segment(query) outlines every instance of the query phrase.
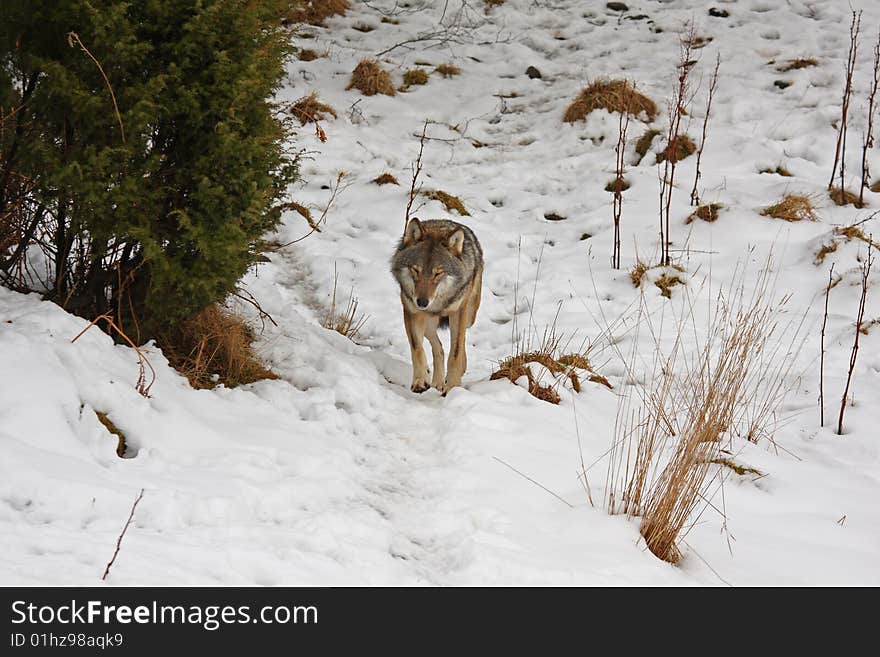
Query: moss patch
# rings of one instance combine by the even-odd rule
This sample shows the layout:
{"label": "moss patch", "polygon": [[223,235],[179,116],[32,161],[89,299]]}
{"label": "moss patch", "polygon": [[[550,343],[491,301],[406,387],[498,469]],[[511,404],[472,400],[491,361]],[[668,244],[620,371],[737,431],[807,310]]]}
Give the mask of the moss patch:
{"label": "moss patch", "polygon": [[126,437],[122,431],[110,420],[106,413],[95,411],[97,418],[108,431],[116,437],[117,441],[116,453],[118,457],[123,458],[125,454],[127,447]]}

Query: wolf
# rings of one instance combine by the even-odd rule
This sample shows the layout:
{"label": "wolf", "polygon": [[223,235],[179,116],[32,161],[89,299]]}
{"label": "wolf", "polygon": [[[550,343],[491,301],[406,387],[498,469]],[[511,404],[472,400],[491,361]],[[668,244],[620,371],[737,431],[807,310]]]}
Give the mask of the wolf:
{"label": "wolf", "polygon": [[[481,299],[483,267],[483,252],[478,240],[467,226],[448,220],[420,220],[414,217],[410,219],[391,260],[391,271],[399,285],[405,328],[410,347],[413,371],[411,390],[420,394],[432,386],[444,395],[452,388],[459,385],[467,367],[466,346],[466,330],[474,323]],[[444,350],[436,329],[448,323],[451,332],[448,364],[444,377]],[[428,337],[433,357],[433,374],[429,384],[428,366],[423,346],[423,338]]]}

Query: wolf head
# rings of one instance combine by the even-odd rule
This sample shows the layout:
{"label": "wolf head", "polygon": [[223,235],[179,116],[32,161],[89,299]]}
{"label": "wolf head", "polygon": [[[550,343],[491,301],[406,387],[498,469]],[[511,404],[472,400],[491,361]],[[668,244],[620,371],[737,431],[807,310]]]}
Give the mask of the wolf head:
{"label": "wolf head", "polygon": [[421,222],[415,217],[409,221],[404,235],[392,260],[392,272],[399,284],[403,295],[416,307],[427,312],[440,312],[450,303],[469,280],[469,273],[462,257],[465,244],[465,235],[463,229],[453,222],[441,221]]}

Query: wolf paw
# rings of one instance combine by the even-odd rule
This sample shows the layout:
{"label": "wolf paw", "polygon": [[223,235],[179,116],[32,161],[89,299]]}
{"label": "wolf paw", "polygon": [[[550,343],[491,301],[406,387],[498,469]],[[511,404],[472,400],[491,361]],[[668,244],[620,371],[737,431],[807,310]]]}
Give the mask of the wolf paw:
{"label": "wolf paw", "polygon": [[422,393],[428,390],[431,386],[426,382],[417,382],[412,384],[411,391],[415,393]]}

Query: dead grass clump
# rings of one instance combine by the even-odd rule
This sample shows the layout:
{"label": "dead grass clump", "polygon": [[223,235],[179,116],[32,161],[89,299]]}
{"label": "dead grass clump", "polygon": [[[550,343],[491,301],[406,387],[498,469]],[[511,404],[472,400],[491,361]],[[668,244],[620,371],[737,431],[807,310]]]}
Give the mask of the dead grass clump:
{"label": "dead grass clump", "polygon": [[634,287],[640,288],[648,272],[653,270],[657,270],[661,271],[661,275],[654,281],[654,285],[658,287],[661,291],[662,297],[671,298],[671,291],[673,287],[680,284],[684,285],[686,283],[677,275],[685,271],[683,267],[673,264],[666,266],[659,265],[652,267],[637,259],[636,263],[630,271],[630,278]]}
{"label": "dead grass clump", "polygon": [[97,418],[106,429],[117,438],[117,442],[116,453],[118,457],[123,458],[127,448],[126,438],[124,434],[109,418],[105,412],[95,411]]}
{"label": "dead grass clump", "polygon": [[312,91],[310,94],[299,99],[291,106],[291,113],[304,125],[311,122],[313,123],[324,120],[329,116],[336,118],[337,114],[334,108],[324,103],[318,101],[318,95],[316,91]]}
{"label": "dead grass clump", "polygon": [[786,194],[781,201],[765,208],[759,213],[763,216],[767,216],[791,222],[804,221],[802,220],[815,221],[818,219],[814,206],[810,197],[806,195]]}
{"label": "dead grass clump", "polygon": [[353,294],[353,289],[351,290],[348,303],[344,311],[339,312],[337,308],[337,293],[338,273],[334,279],[334,285],[330,307],[327,314],[322,322],[323,327],[337,332],[354,341],[369,318],[363,314],[358,315],[358,300]]}
{"label": "dead grass clump", "polygon": [[791,59],[777,67],[776,71],[783,72],[788,72],[794,70],[817,66],[818,63],[816,59],[812,58],[798,58],[796,59]]}
{"label": "dead grass clump", "polygon": [[859,200],[858,195],[848,190],[839,187],[835,187],[829,191],[829,196],[834,203],[839,206],[853,205],[857,208],[862,208],[866,205]]}
{"label": "dead grass clump", "polygon": [[[719,293],[705,334],[693,352],[685,353],[681,335],[695,320],[693,304],[688,304],[674,320],[673,334],[662,340],[646,306],[640,307],[639,320],[647,323],[657,345],[653,364],[648,363],[646,390],[625,390],[620,399],[617,424],[610,454],[606,507],[609,513],[624,513],[631,517],[641,517],[640,532],[652,554],[672,564],[681,560],[680,544],[702,514],[699,507],[718,510],[712,499],[725,481],[720,465],[742,474],[762,474],[725,458],[735,436],[750,440],[767,435],[780,423],[777,416],[796,377],[791,376],[792,353],[798,351],[800,325],[797,318],[784,323],[786,298],[776,301],[769,260],[756,282],[745,285],[744,274]],[[640,362],[634,351],[626,365],[632,377]]]}
{"label": "dead grass clump", "polygon": [[400,24],[400,20],[387,16],[383,16],[380,22],[386,24],[391,24],[396,25]]}
{"label": "dead grass clump", "polygon": [[297,56],[300,61],[308,62],[319,58],[320,56],[316,51],[311,49],[306,48],[304,49],[300,49]]}
{"label": "dead grass clump", "polygon": [[642,160],[651,148],[653,142],[656,137],[661,134],[659,130],[651,128],[648,128],[637,141],[634,149],[639,156],[639,162]]}
{"label": "dead grass clump", "polygon": [[415,68],[417,69],[411,69],[405,72],[403,76],[403,84],[400,88],[400,91],[405,91],[411,86],[425,85],[428,81],[428,73],[423,69]]}
{"label": "dead grass clump", "polygon": [[450,78],[458,75],[462,72],[460,68],[452,64],[445,64],[438,65],[434,70],[442,76],[446,78]]}
{"label": "dead grass clump", "polygon": [[346,12],[350,7],[349,0],[307,0],[292,10],[289,20],[296,23],[305,23],[313,25],[321,25],[325,19],[335,15],[344,16]]}
{"label": "dead grass clump", "polygon": [[681,278],[674,273],[666,272],[657,279],[654,283],[661,291],[662,296],[666,298],[671,298],[671,291],[674,286],[684,283]]}
{"label": "dead grass clump", "polygon": [[619,191],[622,192],[628,190],[631,186],[630,182],[624,178],[622,178],[619,180],[615,178],[607,183],[604,189],[608,192],[615,193]]}
{"label": "dead grass clump", "polygon": [[713,203],[700,205],[686,220],[686,223],[691,223],[697,219],[707,222],[714,222],[718,219],[719,211],[723,208],[723,204]]}
{"label": "dead grass clump", "polygon": [[471,216],[465,207],[462,201],[457,197],[441,190],[426,190],[422,192],[427,198],[441,202],[448,212],[455,211],[461,216]]}
{"label": "dead grass clump", "polygon": [[872,192],[876,193],[880,193],[880,180],[878,180],[872,184],[869,188]]}
{"label": "dead grass clump", "polygon": [[639,288],[646,272],[649,268],[647,264],[637,259],[636,263],[630,271],[630,278],[634,287]]}
{"label": "dead grass clump", "polygon": [[377,94],[377,93],[392,96],[396,93],[390,74],[382,68],[380,64],[375,60],[369,59],[364,59],[359,62],[352,74],[350,82],[346,89],[349,90],[355,87],[365,95],[370,96]]}
{"label": "dead grass clump", "polygon": [[358,23],[353,26],[353,29],[363,33],[367,33],[372,31],[376,28],[368,24],[362,23]]}
{"label": "dead grass clump", "polygon": [[[541,400],[558,405],[561,399],[558,389],[562,381],[568,380],[573,390],[579,393],[582,389],[582,377],[586,376],[587,380],[601,384],[611,389],[611,385],[605,377],[594,372],[586,355],[581,353],[573,353],[560,355],[556,354],[558,341],[554,341],[550,349],[545,346],[538,350],[515,354],[500,362],[497,370],[490,375],[490,380],[506,378],[515,384],[521,377],[526,377],[528,384],[528,390],[531,395]],[[552,380],[544,383],[540,373],[536,375],[532,368],[532,364],[540,366],[550,374]]]}
{"label": "dead grass clump", "polygon": [[374,183],[381,186],[381,185],[390,184],[399,185],[399,183],[395,176],[387,172],[386,171],[371,181]]}
{"label": "dead grass clump", "polygon": [[610,112],[624,112],[637,117],[643,113],[651,122],[657,114],[657,106],[651,99],[638,92],[633,84],[626,80],[597,80],[584,89],[565,111],[563,121],[570,123],[585,119],[588,114],[597,109],[604,109]]}
{"label": "dead grass clump", "polygon": [[252,346],[255,336],[254,331],[241,316],[214,303],[192,318],[180,324],[173,332],[160,336],[159,343],[170,365],[188,379],[193,388],[199,389],[212,388],[220,384],[231,387],[266,379],[276,379],[281,378],[262,364],[256,355]]}
{"label": "dead grass clump", "polygon": [[848,243],[853,240],[858,240],[873,248],[880,250],[880,244],[864,233],[858,225],[836,227],[832,230],[830,243],[823,243],[815,258],[815,264],[821,264],[827,255],[831,253],[836,252],[841,241]]}
{"label": "dead grass clump", "polygon": [[791,172],[781,165],[777,165],[777,166],[773,168],[767,167],[760,169],[758,173],[765,174],[774,174],[779,175],[785,177],[792,177]]}
{"label": "dead grass clump", "polygon": [[738,475],[742,476],[751,475],[755,475],[759,477],[763,477],[764,473],[757,469],[752,467],[739,464],[727,457],[716,457],[709,462],[729,468]]}
{"label": "dead grass clump", "polygon": [[678,162],[693,154],[697,150],[697,146],[689,136],[685,134],[680,134],[673,138],[672,142],[657,155],[657,163],[664,162],[669,155],[671,162]]}

